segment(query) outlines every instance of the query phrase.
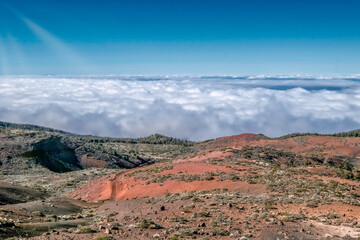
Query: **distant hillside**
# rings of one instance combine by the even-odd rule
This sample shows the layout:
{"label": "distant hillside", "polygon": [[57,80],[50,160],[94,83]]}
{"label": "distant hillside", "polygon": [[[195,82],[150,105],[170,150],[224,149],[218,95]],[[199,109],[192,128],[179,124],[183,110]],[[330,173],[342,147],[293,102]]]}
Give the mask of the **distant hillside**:
{"label": "distant hillside", "polygon": [[[140,138],[113,138],[73,134],[49,128],[25,124],[16,124],[0,122],[0,171],[4,174],[20,171],[20,169],[27,170],[35,166],[41,166],[55,172],[66,172],[94,167],[105,168],[134,168],[142,165],[146,165],[161,161],[168,161],[189,153],[196,152],[203,147],[206,142],[196,143],[191,141],[179,139],[158,134]],[[213,141],[207,143],[208,147],[212,144],[218,145],[222,143],[225,146],[233,141],[233,138],[238,138],[248,142],[254,140],[284,140],[290,138],[301,136],[322,136],[345,137],[360,137],[360,130],[356,130],[348,132],[333,134],[299,133],[286,135],[279,138],[269,138],[263,135],[244,134],[230,137],[226,137]]]}
{"label": "distant hillside", "polygon": [[[136,144],[140,143],[149,144],[171,144],[189,146],[193,145],[195,142],[167,136],[160,134],[155,133],[155,134],[146,137],[136,138],[119,138],[103,137],[88,135],[79,135],[56,129],[45,127],[29,124],[19,124],[4,122],[0,121],[0,129],[17,129],[39,131],[52,132],[56,133],[67,134],[75,136],[78,138],[86,140],[92,142],[97,142],[102,143],[106,142],[123,143],[129,143]],[[274,139],[284,139],[301,136],[323,136],[346,137],[360,137],[360,129],[351,131],[331,134],[309,133],[293,133],[282,136]],[[262,137],[269,138],[266,135],[260,134]]]}
{"label": "distant hillside", "polygon": [[285,135],[274,139],[284,139],[296,137],[301,136],[325,136],[342,137],[360,137],[360,129],[355,130],[346,132],[332,134],[328,134],[310,133],[294,133]]}
{"label": "distant hillside", "polygon": [[0,122],[0,169],[4,174],[19,171],[20,169],[27,170],[32,168],[34,163],[38,166],[40,165],[54,172],[65,172],[94,167],[107,168],[133,168],[141,165],[154,163],[155,161],[168,160],[187,152],[190,151],[189,147],[193,145],[193,142],[156,134],[147,137],[137,138],[113,138],[84,135],[77,135],[49,128],[32,125]]}
{"label": "distant hillside", "polygon": [[65,134],[69,134],[67,132],[50,128],[35,125],[27,124],[19,124],[4,122],[0,121],[0,130],[1,128],[6,129],[6,128],[11,129],[16,129],[29,130],[40,131],[55,132]]}
{"label": "distant hillside", "polygon": [[154,134],[146,137],[136,138],[118,138],[102,137],[87,135],[78,135],[67,132],[60,130],[35,125],[27,124],[19,124],[4,122],[0,122],[0,129],[17,129],[24,130],[41,131],[58,133],[63,134],[70,134],[78,138],[85,139],[91,142],[97,142],[102,143],[106,142],[129,143],[138,144],[136,143],[155,144],[164,144],[187,145],[191,145],[194,143],[191,141],[178,139],[178,138],[169,137],[159,134]]}
{"label": "distant hillside", "polygon": [[80,139],[92,142],[99,143],[106,143],[110,142],[115,143],[119,143],[140,144],[164,144],[177,145],[190,146],[194,144],[194,142],[186,140],[182,140],[177,138],[169,137],[159,134],[154,134],[147,137],[135,138],[114,138],[102,137],[83,135],[76,135],[78,139]]}

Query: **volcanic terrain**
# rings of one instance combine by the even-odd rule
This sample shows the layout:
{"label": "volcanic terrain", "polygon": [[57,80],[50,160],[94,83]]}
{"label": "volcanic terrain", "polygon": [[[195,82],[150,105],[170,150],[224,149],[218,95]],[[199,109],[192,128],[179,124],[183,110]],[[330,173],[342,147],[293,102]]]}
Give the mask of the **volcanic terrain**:
{"label": "volcanic terrain", "polygon": [[170,240],[183,239],[360,239],[360,131],[356,131],[331,135],[307,134],[293,134],[274,139],[260,134],[244,134],[200,142],[185,141],[156,134],[145,138],[131,139],[116,139],[77,135],[37,126],[0,123],[0,205],[0,238],[55,239],[166,239]]}

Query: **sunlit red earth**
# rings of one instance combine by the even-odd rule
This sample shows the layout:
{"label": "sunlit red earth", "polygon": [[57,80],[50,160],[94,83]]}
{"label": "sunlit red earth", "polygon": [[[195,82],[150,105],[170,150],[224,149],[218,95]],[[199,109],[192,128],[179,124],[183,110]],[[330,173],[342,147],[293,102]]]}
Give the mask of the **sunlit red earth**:
{"label": "sunlit red earth", "polygon": [[[160,239],[335,239],[357,239],[360,235],[360,182],[353,179],[344,179],[338,175],[336,166],[329,166],[326,162],[332,159],[336,162],[342,159],[350,159],[355,167],[359,168],[360,146],[360,139],[354,137],[302,136],[280,139],[271,139],[255,134],[241,134],[196,144],[193,151],[180,157],[159,162],[151,165],[120,171],[91,181],[66,195],[66,199],[72,199],[71,204],[91,207],[91,214],[84,216],[93,232],[74,230],[66,231],[56,230],[31,239],[107,239]],[[287,157],[274,158],[272,163],[239,155],[237,152],[248,146],[269,148],[292,153],[309,158],[314,155],[323,157],[323,163],[315,162],[297,164],[290,166]],[[141,223],[144,219],[153,221],[162,228],[141,227]],[[271,183],[280,181],[295,185],[271,187]],[[320,184],[318,193],[315,185]],[[259,152],[260,157],[267,153]]]}

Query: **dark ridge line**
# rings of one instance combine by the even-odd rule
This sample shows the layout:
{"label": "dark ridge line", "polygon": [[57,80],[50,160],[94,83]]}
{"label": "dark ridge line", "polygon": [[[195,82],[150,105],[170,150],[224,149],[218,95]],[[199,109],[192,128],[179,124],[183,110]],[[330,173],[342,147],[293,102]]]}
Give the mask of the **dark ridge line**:
{"label": "dark ridge line", "polygon": [[[69,135],[76,137],[93,138],[93,142],[100,141],[106,141],[114,142],[135,144],[139,143],[158,144],[168,144],[168,141],[170,141],[175,145],[183,144],[187,145],[191,145],[201,143],[206,143],[215,139],[210,139],[202,141],[192,141],[171,137],[156,133],[146,137],[134,138],[121,138],[105,137],[90,135],[84,135],[71,133],[64,131],[46,127],[36,125],[28,124],[19,124],[0,121],[0,128],[10,128],[28,130],[45,131]],[[265,135],[261,134],[264,138],[273,139],[285,139],[302,136],[320,136],[343,137],[360,137],[360,129],[350,131],[330,134],[310,133],[311,132],[303,133],[294,133],[288,134],[278,137],[271,138]],[[151,142],[149,141],[154,138],[155,139],[160,139],[159,142]]]}
{"label": "dark ridge line", "polygon": [[0,128],[4,128],[5,129],[9,128],[13,128],[25,130],[29,130],[44,131],[53,132],[70,135],[74,135],[74,134],[64,131],[52,128],[45,127],[31,124],[22,124],[12,123],[0,121]]}
{"label": "dark ridge line", "polygon": [[137,144],[141,143],[146,144],[164,144],[183,145],[190,146],[194,144],[195,142],[187,140],[171,137],[156,133],[145,137],[135,138],[119,138],[107,137],[88,135],[76,134],[56,129],[29,124],[19,124],[0,121],[0,128],[7,129],[15,129],[28,130],[41,131],[45,131],[53,133],[57,133],[65,135],[64,137],[69,136],[76,138],[88,138],[92,142],[115,142],[122,143]]}
{"label": "dark ridge line", "polygon": [[356,130],[331,134],[310,133],[296,133],[288,134],[280,137],[274,138],[270,138],[273,139],[285,139],[302,136],[322,136],[339,137],[360,137],[360,129],[356,129]]}

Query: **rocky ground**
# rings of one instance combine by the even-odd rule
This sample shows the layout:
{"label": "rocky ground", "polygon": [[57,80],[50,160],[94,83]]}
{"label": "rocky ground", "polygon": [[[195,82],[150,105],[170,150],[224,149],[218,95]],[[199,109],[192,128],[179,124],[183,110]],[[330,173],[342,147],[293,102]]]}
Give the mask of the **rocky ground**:
{"label": "rocky ground", "polygon": [[[289,135],[275,140],[262,135],[245,134],[196,143],[167,138],[160,135],[141,139],[109,139],[86,136],[77,136],[47,129],[12,125],[0,128],[0,156],[1,166],[0,203],[0,238],[7,239],[153,239],[360,239],[360,139],[355,132],[330,136],[305,134]],[[54,171],[57,165],[66,166],[67,171]],[[55,138],[60,140],[44,145],[42,141]],[[147,159],[131,166],[124,162],[135,163],[135,159]],[[75,164],[68,160],[71,155]],[[65,150],[65,157],[60,155]],[[53,149],[49,146],[58,146]]]}

